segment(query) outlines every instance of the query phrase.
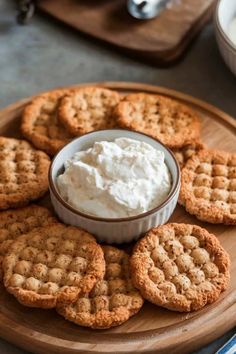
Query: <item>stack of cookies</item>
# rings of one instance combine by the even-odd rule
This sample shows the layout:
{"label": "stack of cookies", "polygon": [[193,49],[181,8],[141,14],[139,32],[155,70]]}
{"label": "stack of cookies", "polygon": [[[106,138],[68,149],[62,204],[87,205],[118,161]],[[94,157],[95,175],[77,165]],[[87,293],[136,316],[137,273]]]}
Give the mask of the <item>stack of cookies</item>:
{"label": "stack of cookies", "polygon": [[131,257],[123,250],[110,246],[100,246],[92,235],[78,228],[61,224],[45,209],[38,206],[21,208],[15,212],[9,211],[3,212],[1,234],[6,237],[1,243],[1,263],[4,285],[9,293],[13,294],[22,305],[46,309],[56,308],[58,313],[78,325],[99,329],[108,328],[122,324],[141,309],[145,299],[156,305],[175,311],[186,312],[197,310],[208,304],[217,300],[221,292],[227,288],[229,281],[229,256],[220,244],[217,238],[206,230],[194,225],[180,224],[169,224],[152,229],[135,245]]}
{"label": "stack of cookies", "polygon": [[62,147],[75,137],[89,132],[94,130],[112,128],[116,127],[116,121],[113,114],[114,107],[117,105],[121,98],[117,92],[101,88],[88,87],[76,90],[58,90],[47,93],[33,99],[32,103],[27,106],[23,115],[21,129],[24,136],[28,140],[36,147],[44,151],[52,156]]}
{"label": "stack of cookies", "polygon": [[171,310],[185,312],[197,310],[216,300],[229,283],[229,257],[215,236],[199,226],[184,224],[169,224],[152,229],[135,245],[131,255],[120,249],[111,246],[99,245],[93,235],[83,230],[60,223],[48,209],[34,204],[27,205],[43,196],[48,191],[48,173],[50,159],[48,155],[52,156],[73,138],[94,130],[120,127],[139,131],[158,139],[172,149],[179,163],[182,174],[180,201],[187,211],[202,220],[213,223],[236,224],[236,155],[220,151],[209,150],[200,140],[200,119],[193,110],[170,98],[143,93],[130,94],[124,97],[117,92],[97,87],[85,87],[80,89],[51,91],[35,98],[26,108],[22,117],[21,131],[28,141],[4,137],[0,137],[0,209],[5,211],[0,212],[0,277],[6,289],[23,305],[47,309],[56,308],[57,312],[67,319],[79,325],[94,328],[109,328],[123,323],[140,310],[145,299],[157,305]]}
{"label": "stack of cookies", "polygon": [[47,153],[52,156],[62,147],[74,137],[96,130],[113,128],[118,127],[139,131],[158,139],[166,145],[174,150],[182,166],[194,152],[202,149],[203,147],[199,140],[200,134],[200,122],[198,117],[194,111],[182,104],[172,99],[157,95],[152,95],[143,93],[131,94],[121,98],[119,93],[108,89],[96,87],[85,87],[72,90],[59,90],[46,93],[36,98],[27,106],[23,115],[21,129],[24,136],[36,147],[43,150]]}
{"label": "stack of cookies", "polygon": [[[46,309],[54,308],[67,319],[80,325],[95,328],[109,328],[123,323],[139,311],[143,304],[143,299],[138,290],[134,288],[131,279],[129,267],[129,256],[124,251],[111,246],[100,246],[92,235],[78,228],[61,224],[43,208],[34,206],[31,215],[29,207],[19,210],[16,215],[11,212],[4,212],[5,221],[1,231],[8,235],[2,243],[1,252],[6,254],[1,264],[4,275],[4,284],[8,292],[14,295],[22,305]],[[15,230],[19,224],[23,225],[16,237]],[[13,215],[14,221],[9,217]]]}

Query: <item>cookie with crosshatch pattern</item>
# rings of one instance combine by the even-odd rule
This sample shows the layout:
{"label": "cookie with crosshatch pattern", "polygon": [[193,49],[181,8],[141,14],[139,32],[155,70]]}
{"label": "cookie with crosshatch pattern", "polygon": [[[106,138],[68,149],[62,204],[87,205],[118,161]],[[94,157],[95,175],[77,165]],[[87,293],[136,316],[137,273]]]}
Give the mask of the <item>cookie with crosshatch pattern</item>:
{"label": "cookie with crosshatch pattern", "polygon": [[9,293],[13,294],[19,302],[26,306],[44,308],[53,308],[59,303],[74,303],[81,293],[89,293],[98,280],[103,278],[105,267],[105,263],[102,249],[96,242],[94,237],[90,234],[78,228],[57,223],[57,224],[41,227],[21,236],[12,243],[8,255],[3,259],[4,285]]}
{"label": "cookie with crosshatch pattern", "polygon": [[200,122],[197,113],[188,107],[173,99],[159,95],[143,93],[134,93],[126,96],[116,107],[114,113],[118,123],[122,127],[145,133],[159,140],[171,148],[179,148],[195,140],[199,139],[200,133]]}
{"label": "cookie with crosshatch pattern", "polygon": [[4,137],[0,137],[0,209],[16,208],[27,205],[31,201],[35,200],[43,196],[48,191],[48,171],[50,163],[50,159],[44,152],[37,150],[31,145],[27,141]]}
{"label": "cookie with crosshatch pattern", "polygon": [[111,246],[103,246],[103,250],[106,264],[106,270],[104,279],[98,281],[90,293],[78,298],[78,299],[74,304],[60,305],[57,307],[57,311],[68,320],[73,322],[79,325],[99,329],[103,329],[113,327],[121,324],[126,321],[140,310],[143,304],[143,299],[140,294],[139,291],[134,288],[130,278],[129,261],[129,256],[124,251]]}
{"label": "cookie with crosshatch pattern", "polygon": [[108,129],[116,127],[118,126],[113,114],[114,108],[120,100],[120,96],[118,92],[100,87],[85,87],[69,92],[61,101],[59,112],[59,118],[68,131],[75,136],[96,130],[103,129]]}
{"label": "cookie with crosshatch pattern", "polygon": [[0,280],[2,280],[3,275],[2,266],[2,262],[4,257],[8,252],[13,241],[23,234],[27,233],[32,230],[39,227],[49,225],[58,222],[57,220],[48,209],[37,205],[32,204],[26,207],[15,209],[11,209],[6,211],[0,212]]}
{"label": "cookie with crosshatch pattern", "polygon": [[180,196],[179,197],[180,202],[186,209],[189,213],[195,215],[198,219],[212,223],[220,223],[236,225],[236,154],[215,150],[202,150],[192,157],[186,164],[182,171]]}
{"label": "cookie with crosshatch pattern", "polygon": [[58,108],[61,98],[71,91],[60,89],[54,91],[48,92],[34,98],[33,98],[32,102],[27,105],[22,115],[21,130],[24,137],[32,143],[36,147],[44,151],[53,157],[62,147],[72,140],[72,136],[67,131],[58,120]]}
{"label": "cookie with crosshatch pattern", "polygon": [[177,161],[178,162],[181,169],[185,166],[188,160],[196,154],[196,153],[205,148],[205,145],[199,141],[195,141],[193,142],[188,144],[180,148],[175,149],[171,149],[174,154]]}
{"label": "cookie with crosshatch pattern", "polygon": [[173,223],[164,225],[150,230],[135,246],[131,258],[130,263],[132,279],[134,284],[140,291],[143,297],[153,303],[171,310],[183,312],[187,312],[197,310],[208,304],[217,300],[221,292],[227,288],[229,282],[230,276],[229,272],[230,262],[229,256],[215,236],[199,226],[194,225]]}

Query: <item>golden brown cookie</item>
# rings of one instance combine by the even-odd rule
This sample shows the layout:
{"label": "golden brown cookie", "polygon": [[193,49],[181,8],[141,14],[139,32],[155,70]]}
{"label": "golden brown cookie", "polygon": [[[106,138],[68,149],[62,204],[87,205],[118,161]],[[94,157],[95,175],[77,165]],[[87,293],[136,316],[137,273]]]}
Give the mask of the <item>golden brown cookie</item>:
{"label": "golden brown cookie", "polygon": [[195,225],[181,224],[174,223],[161,226],[150,230],[135,246],[131,259],[131,271],[133,283],[140,291],[144,298],[157,305],[176,311],[185,312],[197,310],[208,304],[217,300],[221,292],[227,288],[229,282],[230,276],[229,272],[230,262],[228,254],[222,247],[217,238],[206,230]]}
{"label": "golden brown cookie", "polygon": [[31,103],[27,105],[25,109],[22,117],[21,130],[25,138],[32,142],[34,146],[46,152],[52,156],[60,149],[72,139],[72,137],[61,124],[58,120],[57,113],[58,107],[60,100],[70,90],[58,90],[43,94],[33,99]]}
{"label": "golden brown cookie", "polygon": [[105,263],[103,253],[101,248],[96,242],[93,236],[86,232],[78,228],[57,223],[57,224],[41,227],[21,236],[13,242],[10,248],[9,253],[3,260],[4,284],[8,292],[14,295],[20,303],[30,307],[49,308],[53,308],[59,303],[70,303],[75,301],[80,293],[86,293],[90,291],[98,280],[103,278],[105,267]]}
{"label": "golden brown cookie", "polygon": [[192,110],[186,106],[172,99],[162,96],[142,93],[141,93],[127,95],[117,106],[115,110],[115,115],[120,126],[147,134],[159,140],[171,148],[179,148],[199,138],[200,132],[200,123],[197,114]]}
{"label": "golden brown cookie", "polygon": [[75,136],[96,130],[114,128],[117,124],[113,116],[113,112],[114,108],[120,100],[120,96],[117,92],[102,88],[96,87],[85,87],[73,91],[62,99],[59,110],[59,118],[68,131]]}
{"label": "golden brown cookie", "polygon": [[26,207],[17,209],[0,212],[0,279],[1,281],[3,276],[2,267],[2,262],[5,255],[7,255],[9,249],[13,241],[17,239],[21,235],[29,232],[38,227],[43,226],[49,225],[57,222],[57,220],[48,209],[37,205],[31,205]]}
{"label": "golden brown cookie", "polygon": [[43,152],[35,149],[27,142],[23,140],[14,139],[12,138],[0,137],[0,209],[14,208],[26,205],[31,201],[39,198],[45,194],[48,189],[48,171],[50,163],[49,157]]}
{"label": "golden brown cookie", "polygon": [[129,268],[129,256],[123,251],[110,246],[103,246],[103,248],[106,264],[106,271],[104,279],[97,282],[90,294],[85,295],[79,298],[76,303],[57,307],[57,311],[68,320],[73,322],[79,325],[99,329],[108,328],[122,324],[139,311],[143,304],[143,300],[140,294],[133,286],[131,282]]}
{"label": "golden brown cookie", "polygon": [[183,168],[189,159],[193,156],[199,151],[204,149],[205,148],[204,144],[198,141],[194,142],[193,142],[182,147],[177,149],[172,149],[173,152],[181,169]]}
{"label": "golden brown cookie", "polygon": [[185,167],[182,171],[180,198],[180,203],[184,205],[187,211],[191,214],[195,215],[198,219],[212,223],[220,223],[236,225],[236,154],[233,154],[222,151],[212,150],[202,150],[188,161]]}

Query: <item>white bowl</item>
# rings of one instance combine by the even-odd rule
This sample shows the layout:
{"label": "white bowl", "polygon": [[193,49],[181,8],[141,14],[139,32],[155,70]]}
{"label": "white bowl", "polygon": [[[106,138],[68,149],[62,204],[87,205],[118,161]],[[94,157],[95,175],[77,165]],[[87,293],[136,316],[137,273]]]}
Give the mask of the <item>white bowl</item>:
{"label": "white bowl", "polygon": [[[89,133],[77,138],[65,146],[53,159],[49,172],[49,183],[51,200],[56,213],[64,223],[80,227],[90,232],[96,236],[99,241],[109,243],[123,243],[138,239],[141,235],[153,227],[166,223],[170,217],[174,210],[177,202],[180,188],[180,173],[178,165],[174,156],[171,151],[158,141],[144,134],[121,129],[113,129],[109,130],[102,130]],[[75,209],[62,199],[57,187],[57,178],[64,170],[64,162],[72,157],[75,152],[88,149],[96,142],[101,141],[112,141],[121,137],[131,138],[136,140],[143,141],[164,152],[165,156],[165,161],[168,167],[172,177],[172,187],[170,192],[165,201],[159,206],[147,212],[136,216],[124,218],[114,219],[95,217],[81,212]]]}
{"label": "white bowl", "polygon": [[228,28],[231,21],[236,15],[236,0],[219,0],[216,7],[214,20],[215,30],[216,37],[219,49],[225,62],[232,72],[236,75],[236,46],[231,40],[228,36],[227,31],[228,33]]}

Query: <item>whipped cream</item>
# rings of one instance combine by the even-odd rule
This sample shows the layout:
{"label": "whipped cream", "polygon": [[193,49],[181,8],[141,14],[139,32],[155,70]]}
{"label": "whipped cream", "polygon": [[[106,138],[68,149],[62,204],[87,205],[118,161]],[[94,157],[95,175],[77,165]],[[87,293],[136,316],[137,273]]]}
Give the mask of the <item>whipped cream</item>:
{"label": "whipped cream", "polygon": [[75,153],[71,159],[66,161],[64,165],[65,169],[64,173],[58,176],[57,182],[59,191],[63,199],[68,202],[71,206],[82,212],[95,216],[106,218],[121,218],[133,216],[143,213],[158,206],[165,200],[171,189],[171,176],[164,160],[164,152],[157,150],[147,143],[127,138],[119,138],[111,142],[107,141],[95,142],[93,146],[87,150]]}

